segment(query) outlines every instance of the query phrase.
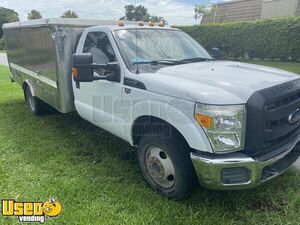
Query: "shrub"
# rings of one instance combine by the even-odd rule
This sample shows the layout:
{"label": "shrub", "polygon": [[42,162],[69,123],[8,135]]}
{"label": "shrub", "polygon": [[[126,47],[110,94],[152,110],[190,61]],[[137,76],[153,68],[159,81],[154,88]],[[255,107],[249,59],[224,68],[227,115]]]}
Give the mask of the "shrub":
{"label": "shrub", "polygon": [[298,60],[300,59],[300,17],[286,17],[282,18],[277,18],[251,21],[224,23],[219,23],[203,25],[199,25],[179,27],[190,35],[207,49],[211,49],[213,47],[217,47],[221,50],[223,57],[228,58],[235,57],[233,58],[244,57],[247,55],[251,58],[270,59],[280,59],[285,60],[289,59]]}

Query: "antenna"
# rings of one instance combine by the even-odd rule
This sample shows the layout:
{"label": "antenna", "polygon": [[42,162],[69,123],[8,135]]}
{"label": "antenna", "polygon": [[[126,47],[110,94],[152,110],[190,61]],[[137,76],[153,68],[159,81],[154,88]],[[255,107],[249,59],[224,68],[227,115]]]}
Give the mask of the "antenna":
{"label": "antenna", "polygon": [[137,15],[136,11],[137,5],[137,0],[135,0],[135,32],[136,46],[136,50],[135,48],[136,54],[136,63],[137,67],[136,74],[139,74],[139,64],[138,60],[139,62],[138,57],[138,38],[137,23]]}

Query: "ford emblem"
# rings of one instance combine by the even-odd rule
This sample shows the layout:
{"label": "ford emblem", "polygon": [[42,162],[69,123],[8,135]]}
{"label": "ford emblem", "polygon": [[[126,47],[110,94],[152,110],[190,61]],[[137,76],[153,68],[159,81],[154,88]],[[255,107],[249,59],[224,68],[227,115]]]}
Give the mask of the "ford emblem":
{"label": "ford emblem", "polygon": [[293,124],[297,123],[300,119],[300,108],[298,108],[298,109],[289,115],[288,119],[288,123],[292,125]]}

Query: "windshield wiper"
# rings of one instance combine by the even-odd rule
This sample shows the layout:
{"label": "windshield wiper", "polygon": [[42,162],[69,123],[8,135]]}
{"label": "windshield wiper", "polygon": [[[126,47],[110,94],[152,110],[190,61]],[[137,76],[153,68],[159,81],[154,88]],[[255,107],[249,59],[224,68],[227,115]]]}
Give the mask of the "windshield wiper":
{"label": "windshield wiper", "polygon": [[177,60],[171,60],[165,59],[163,60],[159,60],[145,61],[133,62],[133,64],[144,64],[159,65],[175,65],[185,63]]}
{"label": "windshield wiper", "polygon": [[190,63],[195,62],[212,61],[215,59],[207,58],[196,57],[194,58],[190,58],[179,60],[173,60],[165,59],[159,60],[145,61],[133,62],[133,64],[143,64],[160,65],[176,65]]}
{"label": "windshield wiper", "polygon": [[179,60],[180,62],[184,63],[199,62],[209,61],[213,61],[215,59],[209,58],[195,57],[194,58],[190,58]]}

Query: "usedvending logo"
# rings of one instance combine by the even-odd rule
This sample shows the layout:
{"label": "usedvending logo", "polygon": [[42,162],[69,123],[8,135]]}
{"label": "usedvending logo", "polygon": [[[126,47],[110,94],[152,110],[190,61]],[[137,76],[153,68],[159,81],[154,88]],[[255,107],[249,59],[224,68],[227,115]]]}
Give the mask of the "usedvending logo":
{"label": "usedvending logo", "polygon": [[12,199],[6,199],[2,200],[2,215],[8,217],[14,217],[14,216],[18,217],[19,222],[33,222],[44,223],[47,217],[48,218],[54,218],[59,216],[63,209],[63,207],[59,202],[52,198],[48,201],[44,202],[18,202]]}

